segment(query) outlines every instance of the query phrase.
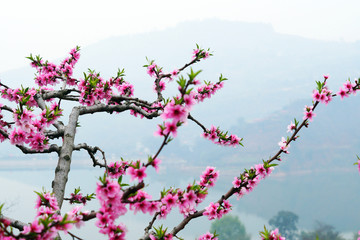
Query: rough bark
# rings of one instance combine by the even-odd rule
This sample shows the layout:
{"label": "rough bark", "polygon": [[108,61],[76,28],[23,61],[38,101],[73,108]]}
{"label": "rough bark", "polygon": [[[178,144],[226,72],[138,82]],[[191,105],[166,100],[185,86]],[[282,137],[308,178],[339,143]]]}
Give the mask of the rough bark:
{"label": "rough bark", "polygon": [[72,153],[74,149],[74,143],[76,128],[77,123],[79,115],[79,107],[74,107],[70,115],[68,124],[65,128],[63,140],[63,145],[61,149],[59,157],[57,166],[55,170],[55,176],[54,180],[52,184],[53,191],[58,202],[59,207],[61,208],[63,201],[65,190],[66,185],[71,164]]}

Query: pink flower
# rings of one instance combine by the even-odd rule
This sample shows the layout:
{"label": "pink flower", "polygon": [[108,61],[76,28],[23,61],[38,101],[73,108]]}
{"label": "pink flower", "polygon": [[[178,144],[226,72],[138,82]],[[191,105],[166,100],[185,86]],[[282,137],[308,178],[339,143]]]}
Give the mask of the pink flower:
{"label": "pink flower", "polygon": [[164,109],[164,111],[161,115],[161,117],[165,120],[169,119],[173,119],[176,122],[186,122],[187,117],[188,115],[188,111],[184,106],[177,104],[174,103],[174,101],[172,101],[166,105]]}
{"label": "pink flower", "polygon": [[156,72],[156,68],[157,66],[154,62],[153,64],[147,67],[147,72],[151,77],[155,76]]}
{"label": "pink flower", "polygon": [[199,53],[201,51],[198,49],[194,49],[193,53],[193,57],[191,58],[195,59]]}
{"label": "pink flower", "polygon": [[282,237],[279,233],[279,231],[276,227],[276,229],[270,232],[270,234],[269,239],[272,240],[285,240],[285,237]]}
{"label": "pink flower", "polygon": [[288,150],[289,146],[290,147],[287,143],[287,141],[283,136],[281,140],[278,144],[279,145],[281,150],[285,153],[289,153]]}
{"label": "pink flower", "polygon": [[[159,88],[160,92],[164,91],[166,87],[165,82],[163,81],[159,81]],[[154,92],[157,92],[157,87],[155,83],[154,82],[153,88]]]}
{"label": "pink flower", "polygon": [[160,203],[155,201],[153,201],[148,205],[147,212],[151,215],[155,214],[154,213],[159,211],[160,209]]}
{"label": "pink flower", "polygon": [[346,83],[343,84],[345,85],[343,85],[345,89],[346,89],[348,93],[354,93],[357,92],[353,89],[356,85],[357,84],[352,84],[349,79],[348,81],[347,79]]}
{"label": "pink flower", "polygon": [[176,137],[177,135],[177,125],[175,121],[171,122],[166,122],[165,125],[164,134],[166,135],[171,133],[174,136],[172,137]]}
{"label": "pink flower", "polygon": [[194,191],[192,190],[190,190],[190,191],[184,194],[184,198],[183,200],[189,203],[196,202],[194,201],[198,198],[197,197]]}
{"label": "pink flower", "polygon": [[242,180],[237,177],[235,177],[233,182],[232,183],[234,188],[239,188],[241,184],[242,181],[240,181]]}
{"label": "pink flower", "polygon": [[314,90],[313,93],[313,95],[312,96],[314,101],[320,101],[321,97],[321,95],[318,90]]}
{"label": "pink flower", "polygon": [[210,220],[215,219],[218,215],[217,211],[220,205],[218,204],[220,203],[215,203],[211,202],[209,206],[205,208],[205,212],[202,214],[209,217],[207,218]]}
{"label": "pink flower", "polygon": [[185,94],[183,98],[185,103],[185,105],[188,110],[189,111],[190,111],[192,107],[196,102],[195,98],[195,94],[192,90],[192,92],[189,93],[191,94]]}
{"label": "pink flower", "polygon": [[346,90],[345,90],[341,88],[340,88],[339,92],[336,94],[340,95],[341,99],[345,98],[343,97],[348,97],[349,96]]}
{"label": "pink flower", "polygon": [[145,173],[146,167],[143,167],[139,169],[138,169],[131,167],[129,167],[128,170],[128,174],[130,174],[132,182],[134,179],[138,179],[138,181],[141,181],[148,175]]}
{"label": "pink flower", "polygon": [[267,173],[265,168],[263,164],[258,164],[256,165],[255,166],[257,176],[258,174],[261,178],[265,178],[265,177]]}
{"label": "pink flower", "polygon": [[40,224],[39,223],[39,219],[38,221],[37,219],[33,221],[30,225],[31,226],[26,225],[21,233],[23,234],[27,234],[31,232],[34,233],[41,233],[44,228],[44,225]]}
{"label": "pink flower", "polygon": [[155,169],[157,173],[159,170],[159,165],[161,162],[161,160],[157,158],[155,158],[151,163],[151,164]]}
{"label": "pink flower", "polygon": [[172,78],[173,77],[176,77],[178,75],[179,71],[178,69],[174,69],[171,73]]}
{"label": "pink flower", "polygon": [[164,136],[167,134],[165,134],[163,129],[162,129],[160,125],[157,125],[157,129],[154,133],[155,136]]}
{"label": "pink flower", "polygon": [[214,167],[210,167],[208,166],[205,171],[204,171],[200,177],[200,186],[206,187],[213,186],[214,186],[217,179],[219,175],[219,173],[217,170],[216,172]]}
{"label": "pink flower", "polygon": [[288,132],[293,132],[291,131],[296,130],[296,127],[294,123],[292,121],[289,126],[288,124],[287,131]]}
{"label": "pink flower", "polygon": [[127,164],[127,162],[125,161],[120,161],[122,162],[116,161],[118,162],[112,162],[108,164],[108,169],[109,169],[108,173],[111,178],[118,178],[122,175],[125,174],[125,167]]}
{"label": "pink flower", "polygon": [[214,237],[214,235],[208,232],[207,233],[200,236],[199,236],[198,240],[218,240],[218,238],[216,237]]}
{"label": "pink flower", "polygon": [[161,202],[166,205],[166,206],[171,208],[172,207],[175,205],[176,205],[178,199],[177,195],[173,195],[170,193],[168,193],[165,197],[161,199]]}
{"label": "pink flower", "polygon": [[304,120],[309,119],[311,122],[312,120],[312,118],[317,115],[313,112],[312,108],[313,110],[313,107],[312,106],[308,107],[310,106],[305,106],[304,112],[304,116],[303,118]]}

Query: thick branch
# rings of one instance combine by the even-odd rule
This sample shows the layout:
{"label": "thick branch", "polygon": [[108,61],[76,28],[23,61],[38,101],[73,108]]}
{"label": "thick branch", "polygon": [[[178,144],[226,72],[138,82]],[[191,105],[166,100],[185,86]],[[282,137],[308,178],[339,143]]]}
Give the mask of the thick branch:
{"label": "thick branch", "polygon": [[160,116],[159,115],[158,111],[157,111],[150,113],[137,106],[133,105],[108,105],[100,103],[95,105],[89,106],[84,106],[80,107],[80,115],[91,114],[99,112],[106,112],[110,113],[117,112],[122,112],[128,110],[133,110],[141,114],[145,117],[149,119],[156,117]]}
{"label": "thick branch", "polygon": [[54,139],[59,138],[64,136],[64,129],[61,129],[56,131],[48,130],[44,131],[44,135],[46,136],[50,139]]}
{"label": "thick branch", "polygon": [[55,177],[53,183],[52,182],[53,191],[58,202],[59,207],[61,208],[64,196],[66,184],[68,179],[68,174],[70,170],[71,160],[72,154],[74,147],[74,142],[77,123],[79,115],[79,107],[74,107],[69,117],[69,122],[65,129],[64,134],[63,145],[61,148],[58,164],[55,170]]}
{"label": "thick branch", "polygon": [[44,149],[43,151],[40,151],[28,148],[22,145],[16,145],[16,147],[20,149],[24,154],[33,154],[48,153],[57,152],[59,154],[61,148],[57,145],[56,144],[52,144],[48,149]]}
{"label": "thick branch", "polygon": [[10,222],[10,226],[11,226],[21,231],[23,230],[24,226],[29,225],[18,220],[13,219],[8,217],[6,217],[2,215],[0,215],[0,220],[4,220]]}
{"label": "thick branch", "polygon": [[120,102],[125,101],[131,103],[139,103],[146,107],[151,107],[152,104],[149,102],[148,101],[137,98],[134,98],[121,95],[112,96],[110,102],[122,103]]}
{"label": "thick branch", "polygon": [[[44,100],[54,98],[65,99],[70,96],[68,95],[72,92],[80,93],[80,91],[75,89],[61,89],[63,90],[59,90],[55,91],[56,90],[50,91],[42,91],[41,95]],[[76,98],[77,102],[79,99],[79,97],[77,96],[71,96],[72,98]]]}
{"label": "thick branch", "polygon": [[145,185],[143,181],[139,182],[136,186],[132,186],[126,189],[126,191],[125,189],[122,197],[122,201],[123,201],[127,200],[130,195],[130,194],[135,193],[140,189],[144,188]]}

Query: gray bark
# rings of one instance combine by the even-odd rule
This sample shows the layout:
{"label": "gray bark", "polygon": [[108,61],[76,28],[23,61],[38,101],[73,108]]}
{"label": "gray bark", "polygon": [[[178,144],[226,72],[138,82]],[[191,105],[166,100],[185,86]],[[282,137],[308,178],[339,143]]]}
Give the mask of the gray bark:
{"label": "gray bark", "polygon": [[69,122],[67,126],[65,126],[64,136],[63,141],[63,145],[61,149],[59,157],[57,166],[55,170],[55,176],[54,180],[52,184],[53,191],[58,202],[59,208],[61,208],[63,202],[65,191],[66,184],[68,179],[68,176],[70,169],[72,154],[74,147],[74,143],[76,128],[77,123],[79,115],[79,107],[74,107],[69,117]]}

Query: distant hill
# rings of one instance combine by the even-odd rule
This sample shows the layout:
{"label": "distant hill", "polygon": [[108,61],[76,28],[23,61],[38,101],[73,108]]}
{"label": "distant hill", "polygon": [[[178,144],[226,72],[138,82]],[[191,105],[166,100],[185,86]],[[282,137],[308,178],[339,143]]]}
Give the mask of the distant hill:
{"label": "distant hill", "polygon": [[[128,80],[136,85],[135,94],[149,98],[154,96],[151,89],[152,83],[145,70],[142,66],[146,63],[145,56],[156,61],[160,66],[169,71],[181,66],[190,59],[192,51],[196,43],[205,48],[210,48],[215,56],[193,67],[204,70],[200,76],[202,80],[216,80],[221,72],[229,79],[224,89],[211,101],[198,109],[199,114],[205,114],[213,108],[217,108],[218,116],[211,116],[220,122],[225,117],[227,126],[234,124],[239,117],[248,120],[263,117],[295,100],[309,96],[315,80],[321,80],[323,74],[331,74],[330,85],[338,88],[340,83],[349,77],[353,78],[360,76],[360,64],[358,60],[360,55],[360,42],[352,43],[313,40],[291,35],[280,34],[274,31],[271,26],[265,24],[224,21],[212,19],[208,20],[183,23],[171,28],[156,32],[114,37],[102,41],[82,49],[80,61],[77,66],[77,75],[81,77],[81,73],[89,68],[100,72],[106,77],[113,76],[118,68],[125,68]],[[5,82],[14,83],[14,85],[28,83],[32,80],[33,70],[26,68],[0,74],[0,79]],[[235,103],[238,108],[230,111],[222,106]],[[41,55],[46,59],[46,53]]]}

